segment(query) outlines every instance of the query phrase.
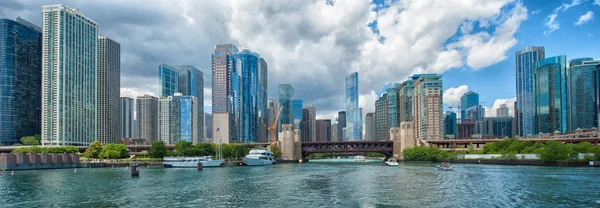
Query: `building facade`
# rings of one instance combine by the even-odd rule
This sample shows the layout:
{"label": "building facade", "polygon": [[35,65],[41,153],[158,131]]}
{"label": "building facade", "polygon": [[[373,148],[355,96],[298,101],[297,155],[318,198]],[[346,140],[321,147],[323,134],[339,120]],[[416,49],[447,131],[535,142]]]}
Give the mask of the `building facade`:
{"label": "building facade", "polygon": [[154,97],[150,95],[146,95],[142,96],[138,96],[136,99],[136,134],[136,138],[145,140],[150,143],[157,141],[158,137],[158,98]]}
{"label": "building facade", "polygon": [[98,65],[97,78],[97,114],[98,118],[97,122],[98,134],[98,139],[102,144],[111,143],[119,143],[122,137],[119,128],[121,127],[120,110],[119,104],[120,100],[120,44],[117,42],[105,36],[100,35],[98,38],[98,57],[97,61]]}
{"label": "building facade", "polygon": [[312,104],[308,104],[306,107],[308,111],[309,118],[308,119],[310,131],[310,141],[316,141],[316,107]]}
{"label": "building facade", "polygon": [[242,100],[241,131],[242,133],[240,142],[248,143],[251,142],[258,142],[260,134],[260,126],[261,124],[259,115],[262,107],[261,101],[262,103],[260,76],[260,55],[249,50],[245,49],[234,55],[239,59],[241,64],[242,78]]}
{"label": "building facade", "polygon": [[309,113],[308,109],[304,108],[303,110],[302,108],[302,120],[300,123],[300,128],[301,132],[300,134],[301,138],[301,142],[310,142],[310,136]]}
{"label": "building facade", "polygon": [[535,124],[534,120],[536,108],[534,96],[535,74],[536,63],[545,58],[545,50],[543,46],[538,47],[527,47],[515,53],[516,79],[516,88],[517,102],[516,111],[519,114],[515,114],[518,125],[518,134],[523,137],[534,134]]}
{"label": "building facade", "polygon": [[279,94],[278,102],[280,106],[282,109],[279,117],[278,126],[278,132],[282,131],[281,130],[281,126],[284,124],[294,124],[293,115],[294,111],[293,110],[293,102],[294,90],[291,84],[279,84],[279,91],[278,96]]}
{"label": "building facade", "polygon": [[41,100],[42,92],[42,33],[40,28],[20,18],[14,20],[0,19],[0,146],[12,145],[20,140],[21,137],[28,136],[39,135],[41,127],[41,114],[42,104]]}
{"label": "building facade", "polygon": [[566,105],[567,101],[566,76],[566,56],[562,56],[550,57],[538,62],[535,71],[535,94],[534,98],[535,102],[535,126],[534,133],[552,133],[556,132],[565,133],[567,130],[567,110]]}
{"label": "building facade", "polygon": [[371,113],[366,113],[365,120],[365,133],[364,140],[371,141],[371,140],[375,140],[375,117],[374,113],[370,112]]}
{"label": "building facade", "polygon": [[483,123],[483,128],[484,130],[483,135],[487,137],[506,138],[511,138],[516,136],[516,128],[517,126],[515,117],[487,117],[489,118],[484,118]]}
{"label": "building facade", "polygon": [[97,89],[97,77],[98,27],[97,23],[86,17],[78,10],[61,5],[48,5],[42,7],[43,24],[42,31],[43,36],[42,75],[42,143],[45,144],[85,146],[98,139],[97,130]]}
{"label": "building facade", "polygon": [[471,139],[473,134],[474,134],[474,128],[475,124],[472,122],[467,118],[466,117],[465,121],[457,124],[457,128],[456,139],[458,140],[467,139]]}
{"label": "building facade", "polygon": [[181,117],[181,107],[180,102],[172,96],[167,96],[159,99],[158,104],[158,139],[168,145],[173,145],[177,143],[181,137],[180,125]]}
{"label": "building facade", "polygon": [[388,107],[387,94],[383,94],[383,95],[379,97],[376,101],[375,106],[375,116],[374,114],[375,122],[375,138],[372,140],[388,140],[390,139],[389,134],[389,128],[388,121],[389,123],[388,114]]}
{"label": "building facade", "polygon": [[450,139],[455,139],[456,137],[457,120],[457,116],[455,112],[451,111],[447,111],[444,118],[444,137]]}
{"label": "building facade", "polygon": [[199,100],[194,96],[186,96],[175,94],[174,98],[175,102],[179,102],[180,108],[180,122],[179,126],[180,132],[180,136],[179,140],[182,140],[196,144],[203,141],[201,131],[204,129],[199,126],[203,125],[202,118],[198,112],[199,106]]}
{"label": "building facade", "polygon": [[344,111],[338,111],[338,125],[336,131],[331,133],[337,134],[337,137],[339,141],[344,141],[345,136],[344,135],[344,129],[346,126],[346,112]]}
{"label": "building facade", "polygon": [[134,138],[133,135],[134,135],[133,131],[134,131],[133,125],[134,117],[133,118],[134,112],[134,99],[127,97],[120,97],[120,106],[119,104],[120,110],[120,136],[123,138]]}
{"label": "building facade", "polygon": [[600,61],[589,58],[580,58],[578,59],[574,59],[569,62],[568,76],[567,78],[568,98],[566,106],[567,107],[568,123],[567,127],[569,132],[573,132],[579,129],[590,129],[598,125],[596,108],[597,104],[595,99],[590,100],[590,98],[595,97],[596,87],[596,81],[594,77],[595,72],[600,68]]}
{"label": "building facade", "polygon": [[506,104],[501,104],[499,108],[497,109],[496,110],[496,117],[509,117],[509,109]]}
{"label": "building facade", "polygon": [[398,114],[398,118],[399,122],[412,121],[413,121],[413,115],[414,117],[413,109],[413,105],[414,87],[413,89],[414,80],[410,79],[409,79],[400,84],[399,88],[398,89],[398,109],[399,113]]}
{"label": "building facade", "polygon": [[399,90],[400,85],[401,84],[397,83],[392,86],[394,87],[389,88],[386,90],[388,105],[388,128],[399,127],[400,123],[399,117],[400,119],[399,99],[400,95],[398,90]]}
{"label": "building facade", "polygon": [[352,141],[361,140],[363,132],[362,129],[362,108],[359,108],[358,92],[359,86],[358,78],[358,74],[359,73],[355,72],[345,77],[346,102],[346,126],[344,129],[344,141]]}
{"label": "building facade", "polygon": [[261,108],[259,114],[259,115],[261,122],[261,130],[262,134],[260,138],[260,141],[268,141],[267,136],[268,135],[267,130],[270,123],[268,122],[269,116],[270,118],[268,107],[268,71],[268,65],[264,58],[260,58],[260,72],[259,72],[261,92],[260,94],[261,98]]}
{"label": "building facade", "polygon": [[415,135],[417,139],[426,140],[439,140],[443,139],[443,114],[442,110],[443,96],[443,87],[442,80],[440,75],[419,74],[412,77],[417,77],[414,86],[414,115]]}
{"label": "building facade", "polygon": [[338,140],[338,136],[336,134],[338,128],[338,124],[336,123],[335,123],[331,125],[331,141],[339,141],[341,140]]}
{"label": "building facade", "polygon": [[241,61],[234,55],[240,51],[235,45],[231,44],[216,45],[212,57],[212,96],[213,134],[219,129],[220,138],[220,142],[226,143],[240,141],[241,131],[241,117],[242,106],[241,90],[242,82],[241,78],[242,74],[240,67]]}
{"label": "building facade", "polygon": [[302,100],[298,99],[293,99],[293,117],[294,129],[298,129],[301,130],[300,123],[302,120],[302,108],[303,110]]}
{"label": "building facade", "polygon": [[318,119],[320,120],[316,120],[316,126],[317,137],[316,141],[318,142],[322,142],[331,141],[331,120],[329,119]]}
{"label": "building facade", "polygon": [[466,110],[470,108],[471,107],[479,105],[479,94],[471,91],[469,91],[467,92],[461,96],[461,103],[460,107],[461,111],[461,122],[463,122],[466,117]]}
{"label": "building facade", "polygon": [[[270,127],[274,125],[276,120],[277,113],[280,107],[278,101],[275,99],[269,99],[268,106],[268,123],[267,127]],[[273,135],[271,131],[268,131],[268,141],[270,141],[275,139],[279,136],[277,134]],[[277,127],[277,125],[274,126]]]}

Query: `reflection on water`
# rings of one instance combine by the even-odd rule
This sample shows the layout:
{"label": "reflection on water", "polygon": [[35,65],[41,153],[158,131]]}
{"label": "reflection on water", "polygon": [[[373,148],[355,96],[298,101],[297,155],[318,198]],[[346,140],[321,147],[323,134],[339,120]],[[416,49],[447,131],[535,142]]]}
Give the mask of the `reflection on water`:
{"label": "reflection on water", "polygon": [[379,207],[519,207],[596,206],[595,201],[600,199],[600,168],[579,168],[453,164],[454,171],[438,171],[433,163],[402,163],[397,167],[386,166],[379,160],[356,162],[351,159],[334,159],[330,160],[315,160],[302,164],[280,164],[264,167],[248,167],[206,168],[200,172],[194,169],[142,169],[139,178],[132,178],[124,168],[80,169],[75,173],[71,170],[57,170],[16,172],[13,176],[4,171],[0,177],[0,204],[4,207],[152,207],[162,206],[177,207],[188,205],[204,207],[208,205],[219,207]]}

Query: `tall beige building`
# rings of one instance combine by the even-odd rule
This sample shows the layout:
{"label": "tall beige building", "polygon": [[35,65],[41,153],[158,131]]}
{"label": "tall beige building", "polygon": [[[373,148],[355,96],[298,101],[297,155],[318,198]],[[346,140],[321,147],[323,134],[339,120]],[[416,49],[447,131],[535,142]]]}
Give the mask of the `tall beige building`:
{"label": "tall beige building", "polygon": [[443,114],[442,110],[443,96],[442,76],[433,74],[422,74],[413,76],[416,80],[414,84],[414,124],[415,138],[423,140],[443,140],[443,135],[442,131],[443,123]]}
{"label": "tall beige building", "polygon": [[308,109],[308,114],[309,118],[308,119],[308,123],[310,131],[310,134],[309,138],[311,142],[313,142],[317,141],[316,122],[316,109],[314,105],[313,104],[309,104],[305,107]]}
{"label": "tall beige building", "polygon": [[158,139],[158,98],[150,95],[145,95],[137,97],[136,102],[136,123],[137,121],[136,130],[136,138],[141,139],[145,139],[147,142],[152,143]]}
{"label": "tall beige building", "polygon": [[98,66],[97,77],[97,105],[98,139],[102,144],[111,143],[119,143],[122,136],[120,130],[121,125],[119,100],[120,94],[120,44],[117,42],[105,36],[98,36],[98,58],[97,62]]}

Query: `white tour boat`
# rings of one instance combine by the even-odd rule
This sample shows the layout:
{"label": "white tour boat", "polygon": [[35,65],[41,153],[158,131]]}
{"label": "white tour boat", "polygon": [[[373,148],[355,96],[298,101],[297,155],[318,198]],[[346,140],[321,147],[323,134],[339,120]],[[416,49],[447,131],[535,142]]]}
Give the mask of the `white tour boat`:
{"label": "white tour boat", "polygon": [[397,166],[399,165],[397,161],[391,158],[389,159],[385,162],[388,166]]}
{"label": "white tour boat", "polygon": [[205,156],[201,157],[165,157],[164,159],[163,166],[166,168],[196,168],[198,163],[202,163],[203,167],[220,167],[223,162],[223,160],[213,160],[211,156]]}
{"label": "white tour boat", "polygon": [[271,151],[258,149],[253,149],[246,155],[244,159],[244,163],[249,166],[258,166],[271,165],[276,163],[273,153]]}
{"label": "white tour boat", "polygon": [[358,155],[354,157],[354,160],[357,161],[364,161],[367,159],[365,157],[361,155]]}

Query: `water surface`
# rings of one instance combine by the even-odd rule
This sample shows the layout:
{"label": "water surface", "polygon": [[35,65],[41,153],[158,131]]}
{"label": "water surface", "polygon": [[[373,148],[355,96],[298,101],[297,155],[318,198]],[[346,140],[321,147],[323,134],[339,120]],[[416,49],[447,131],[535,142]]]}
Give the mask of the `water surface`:
{"label": "water surface", "polygon": [[264,167],[236,167],[206,168],[200,172],[194,169],[154,169],[143,168],[139,177],[132,178],[124,168],[78,169],[76,174],[73,170],[21,171],[12,176],[7,172],[2,172],[0,179],[0,204],[4,207],[190,207],[565,207],[569,206],[592,207],[597,206],[595,201],[600,199],[600,168],[547,167],[527,166],[511,166],[468,164],[453,164],[455,171],[438,171],[433,163],[403,163],[398,167],[387,167],[380,161],[358,162],[335,160],[315,160],[302,164],[280,164]]}

